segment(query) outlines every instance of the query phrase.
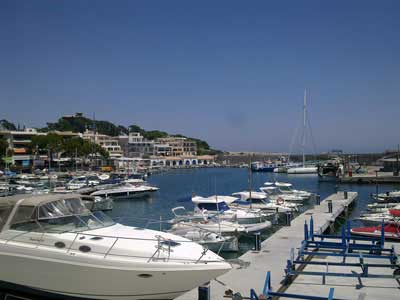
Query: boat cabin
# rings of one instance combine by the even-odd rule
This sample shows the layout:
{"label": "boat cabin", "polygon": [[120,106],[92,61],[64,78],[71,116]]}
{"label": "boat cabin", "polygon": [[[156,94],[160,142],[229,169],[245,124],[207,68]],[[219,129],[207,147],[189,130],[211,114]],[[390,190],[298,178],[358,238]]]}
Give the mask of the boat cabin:
{"label": "boat cabin", "polygon": [[292,184],[288,183],[284,183],[276,182],[275,185],[280,191],[285,192],[293,192],[293,188]]}
{"label": "boat cabin", "polygon": [[278,187],[274,187],[268,186],[269,187],[264,187],[260,188],[263,192],[267,193],[269,196],[273,196],[275,195],[277,196],[282,194],[282,193],[279,189]]}

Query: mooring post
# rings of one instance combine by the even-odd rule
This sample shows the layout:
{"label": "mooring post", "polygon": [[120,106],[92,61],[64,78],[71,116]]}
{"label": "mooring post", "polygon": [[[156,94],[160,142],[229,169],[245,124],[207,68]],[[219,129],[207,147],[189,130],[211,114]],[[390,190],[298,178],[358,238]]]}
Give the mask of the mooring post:
{"label": "mooring post", "polygon": [[347,239],[348,243],[350,241],[351,233],[351,227],[349,219],[346,223],[347,227],[346,236],[347,234]]}
{"label": "mooring post", "polygon": [[321,196],[319,195],[314,196],[316,197],[316,205],[320,205],[321,201]]}
{"label": "mooring post", "polygon": [[256,232],[254,235],[254,251],[261,251],[261,236],[260,232]]}
{"label": "mooring post", "polygon": [[291,226],[291,221],[292,213],[290,212],[286,212],[286,224],[287,226]]}
{"label": "mooring post", "polygon": [[328,213],[332,213],[333,212],[333,208],[332,201],[330,198],[328,201],[327,199],[328,207]]}
{"label": "mooring post", "polygon": [[304,240],[307,241],[308,241],[308,228],[307,221],[305,221],[304,226]]}
{"label": "mooring post", "polygon": [[348,199],[348,191],[345,190],[344,193],[344,199]]}
{"label": "mooring post", "polygon": [[310,230],[309,228],[310,233],[310,237],[313,242],[314,240],[314,223],[313,218],[311,215],[310,222]]}
{"label": "mooring post", "polygon": [[198,300],[210,300],[210,282],[208,282],[198,287]]}

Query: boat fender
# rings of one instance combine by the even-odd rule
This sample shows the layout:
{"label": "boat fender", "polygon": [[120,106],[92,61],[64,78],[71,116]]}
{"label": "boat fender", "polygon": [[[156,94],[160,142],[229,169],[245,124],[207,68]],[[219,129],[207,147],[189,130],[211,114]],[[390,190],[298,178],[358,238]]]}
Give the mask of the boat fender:
{"label": "boat fender", "polygon": [[284,204],[284,199],[280,197],[277,199],[277,204],[280,205]]}

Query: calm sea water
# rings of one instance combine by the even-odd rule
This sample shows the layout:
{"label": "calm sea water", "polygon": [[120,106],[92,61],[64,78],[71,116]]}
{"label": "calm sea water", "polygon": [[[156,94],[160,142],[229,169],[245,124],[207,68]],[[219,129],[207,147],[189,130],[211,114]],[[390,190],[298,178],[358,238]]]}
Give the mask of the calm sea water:
{"label": "calm sea water", "polygon": [[[126,225],[146,227],[154,229],[160,229],[160,219],[167,220],[173,217],[171,209],[177,206],[183,206],[189,210],[194,210],[190,199],[193,192],[200,196],[221,195],[229,195],[237,191],[247,190],[249,186],[247,169],[241,168],[205,168],[201,169],[171,170],[165,173],[153,175],[147,181],[161,189],[150,198],[143,200],[119,200],[114,202],[114,210],[108,213],[111,217]],[[376,185],[338,185],[333,182],[319,182],[316,175],[295,175],[268,173],[253,173],[252,184],[253,190],[257,190],[267,181],[279,181],[292,183],[295,188],[316,193],[323,199],[338,190],[358,191],[359,195],[355,206],[350,215],[350,219],[359,215],[361,211],[366,209],[368,203],[373,202],[369,195],[376,192]],[[253,242],[245,239],[240,242],[241,253],[251,248]],[[389,191],[400,187],[392,185],[379,185],[379,192]],[[276,227],[265,234],[264,238],[273,232]],[[360,225],[358,221],[353,221],[353,225]],[[161,229],[165,229],[169,225],[163,224]],[[154,220],[154,223],[149,223],[149,219]],[[303,208],[308,208],[312,203]]]}

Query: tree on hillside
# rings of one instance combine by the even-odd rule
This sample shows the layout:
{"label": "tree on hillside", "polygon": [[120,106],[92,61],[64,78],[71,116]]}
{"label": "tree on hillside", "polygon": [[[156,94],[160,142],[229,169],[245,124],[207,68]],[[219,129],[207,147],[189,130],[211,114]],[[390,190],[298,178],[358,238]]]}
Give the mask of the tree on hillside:
{"label": "tree on hillside", "polygon": [[76,156],[86,158],[93,153],[98,154],[104,159],[108,159],[109,155],[108,151],[101,147],[101,146],[90,141],[84,140],[79,137],[75,137],[65,141],[63,145],[63,155],[70,157],[74,157]]}
{"label": "tree on hillside", "polygon": [[97,120],[93,120],[80,115],[76,116],[67,118],[61,118],[55,123],[47,123],[47,127],[40,129],[40,130],[45,132],[57,130],[60,131],[70,131],[83,133],[86,129],[95,130],[99,133],[108,135],[113,136],[117,136],[122,133],[128,134],[128,129],[121,125],[116,125],[108,121]]}
{"label": "tree on hillside", "polygon": [[142,136],[145,131],[144,129],[137,125],[133,125],[135,124],[129,126],[129,131],[132,132],[138,132],[142,134]]}
{"label": "tree on hillside", "polygon": [[0,158],[6,156],[7,153],[6,152],[8,148],[8,143],[6,139],[4,138],[0,138]]}
{"label": "tree on hillside", "polygon": [[151,130],[153,131],[145,131],[143,134],[144,138],[148,139],[149,140],[153,140],[159,138],[164,138],[169,136],[167,132],[160,131],[156,130]]}
{"label": "tree on hillside", "polygon": [[2,119],[1,121],[0,119],[0,130],[2,126],[5,130],[17,130],[16,125],[11,122],[7,121],[9,120]]}
{"label": "tree on hillside", "polygon": [[58,158],[65,157],[75,158],[76,156],[84,159],[89,157],[91,154],[100,155],[104,159],[108,159],[109,155],[108,151],[101,147],[101,146],[90,141],[85,140],[79,137],[76,137],[65,139],[61,136],[54,133],[50,133],[47,135],[39,135],[33,137],[29,147],[34,155],[41,154],[49,154],[50,158],[50,163],[54,156],[57,156]]}

